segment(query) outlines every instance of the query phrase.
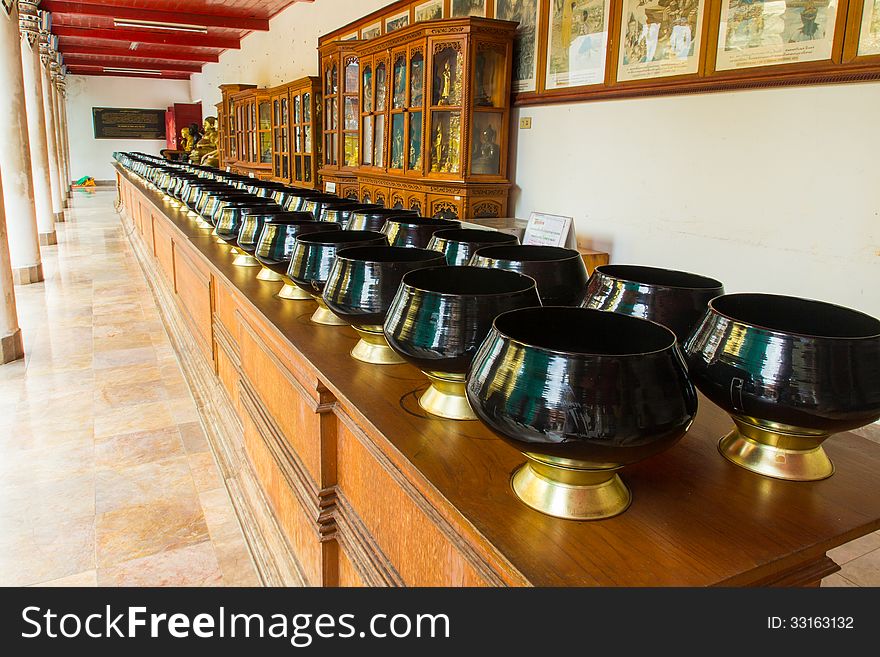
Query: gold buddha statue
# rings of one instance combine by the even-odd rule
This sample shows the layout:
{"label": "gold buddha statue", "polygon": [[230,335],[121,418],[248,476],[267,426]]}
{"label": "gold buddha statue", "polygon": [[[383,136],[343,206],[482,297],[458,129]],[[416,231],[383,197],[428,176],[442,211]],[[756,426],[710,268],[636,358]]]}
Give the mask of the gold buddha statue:
{"label": "gold buddha statue", "polygon": [[219,166],[218,144],[218,132],[216,128],[217,117],[206,117],[203,124],[205,132],[201,139],[193,148],[190,155],[190,162],[194,164],[199,164],[217,167]]}
{"label": "gold buddha statue", "polygon": [[192,151],[195,145],[194,139],[188,127],[183,127],[181,130],[181,141],[180,145],[182,150],[188,153]]}

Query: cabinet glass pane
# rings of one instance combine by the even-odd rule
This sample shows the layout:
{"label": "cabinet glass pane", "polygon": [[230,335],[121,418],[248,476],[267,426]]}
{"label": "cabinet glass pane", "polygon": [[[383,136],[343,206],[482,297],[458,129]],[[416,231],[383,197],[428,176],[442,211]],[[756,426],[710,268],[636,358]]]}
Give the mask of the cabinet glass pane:
{"label": "cabinet glass pane", "polygon": [[393,85],[392,106],[395,108],[403,108],[405,105],[406,67],[405,57],[401,56],[395,60],[393,71]]}
{"label": "cabinet glass pane", "polygon": [[293,119],[295,123],[301,123],[300,113],[301,115],[300,96],[294,96],[293,100],[294,114],[294,119]]}
{"label": "cabinet glass pane", "polygon": [[298,126],[294,128],[293,135],[294,135],[293,150],[295,152],[302,152],[301,143],[302,145],[301,138],[301,128]]}
{"label": "cabinet glass pane", "polygon": [[348,96],[344,100],[344,130],[357,130],[358,122],[358,105],[357,98]]}
{"label": "cabinet glass pane", "polygon": [[432,105],[460,105],[462,93],[461,78],[460,53],[450,45],[441,49],[435,54],[433,62],[433,82]]}
{"label": "cabinet glass pane", "polygon": [[375,119],[374,155],[373,160],[374,166],[380,167],[384,166],[385,146],[384,140],[385,134],[385,118],[384,114],[378,114]]}
{"label": "cabinet glass pane", "polygon": [[345,166],[354,167],[358,166],[358,137],[357,133],[346,133],[344,136],[344,147],[345,151],[344,162]]}
{"label": "cabinet glass pane", "polygon": [[473,93],[475,105],[482,106],[501,107],[503,102],[504,79],[503,81],[504,62],[503,46],[497,46],[493,44],[479,44],[475,64],[474,88]]}
{"label": "cabinet glass pane", "polygon": [[310,152],[312,149],[312,129],[310,125],[303,126],[303,148],[304,152]]}
{"label": "cabinet glass pane", "polygon": [[434,111],[431,117],[431,168],[431,172],[456,173],[460,168],[460,112]]}
{"label": "cabinet glass pane", "polygon": [[390,168],[402,169],[404,165],[404,126],[405,122],[403,113],[396,113],[392,115],[391,124]]}
{"label": "cabinet glass pane", "polygon": [[268,101],[259,103],[259,130],[271,130],[271,108],[270,103]]}
{"label": "cabinet glass pane", "polygon": [[333,164],[338,164],[338,153],[339,143],[338,134],[334,133],[332,135],[332,146],[334,155],[333,158]]}
{"label": "cabinet glass pane", "polygon": [[312,178],[311,168],[311,156],[304,156],[303,174],[303,180],[306,182],[311,182]]}
{"label": "cabinet glass pane", "polygon": [[479,112],[474,114],[472,132],[471,174],[496,175],[500,174],[500,154],[499,135],[501,134],[502,114],[498,113]]}
{"label": "cabinet glass pane", "polygon": [[336,98],[332,98],[330,102],[330,113],[329,120],[330,128],[334,130],[338,129],[338,102]]}
{"label": "cabinet glass pane", "polygon": [[271,164],[272,160],[272,153],[271,134],[269,131],[259,132],[260,140],[260,162],[263,163]]}
{"label": "cabinet glass pane", "polygon": [[281,121],[280,120],[280,103],[277,99],[273,103],[273,120],[275,125],[279,125]]}
{"label": "cabinet glass pane", "polygon": [[421,53],[416,53],[412,58],[410,64],[410,107],[421,107],[423,103],[424,77],[424,59]]}
{"label": "cabinet glass pane", "polygon": [[422,161],[422,112],[412,112],[409,118],[409,146],[408,169],[420,169]]}
{"label": "cabinet glass pane", "polygon": [[336,94],[338,90],[338,69],[335,63],[329,68],[328,68],[325,74],[325,93],[330,94]]}
{"label": "cabinet glass pane", "polygon": [[387,88],[387,77],[385,63],[377,65],[376,70],[376,111],[380,111],[384,110],[386,106]]}
{"label": "cabinet glass pane", "polygon": [[362,130],[363,140],[363,152],[364,164],[371,164],[372,162],[373,141],[372,122],[371,117],[367,116],[363,118],[363,126]]}
{"label": "cabinet glass pane", "polygon": [[354,61],[345,66],[345,80],[344,91],[347,93],[357,93],[358,69],[358,63]]}
{"label": "cabinet glass pane", "polygon": [[324,146],[324,150],[325,164],[334,164],[335,162],[333,155],[332,147],[331,134],[325,134],[324,137],[325,142]]}
{"label": "cabinet glass pane", "polygon": [[284,125],[288,125],[289,121],[288,120],[289,116],[288,107],[288,99],[284,97],[281,101],[281,123]]}
{"label": "cabinet glass pane", "polygon": [[372,69],[368,66],[364,68],[363,77],[363,87],[362,91],[363,101],[363,112],[373,112],[372,87]]}
{"label": "cabinet glass pane", "polygon": [[302,113],[304,122],[311,122],[311,94],[307,92],[302,95]]}
{"label": "cabinet glass pane", "polygon": [[294,172],[296,180],[303,180],[302,173],[302,160],[301,156],[294,156],[295,171]]}
{"label": "cabinet glass pane", "polygon": [[288,178],[289,174],[289,159],[287,155],[283,155],[281,159],[282,163],[282,178]]}

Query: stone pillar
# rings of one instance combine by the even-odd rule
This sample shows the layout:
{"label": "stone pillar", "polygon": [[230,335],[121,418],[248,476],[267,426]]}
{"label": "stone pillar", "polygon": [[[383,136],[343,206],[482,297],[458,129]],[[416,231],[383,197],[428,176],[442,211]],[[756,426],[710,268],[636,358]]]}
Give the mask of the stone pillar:
{"label": "stone pillar", "polygon": [[34,198],[40,245],[53,245],[57,242],[50,184],[49,157],[42,94],[41,65],[39,47],[39,19],[37,7],[39,0],[19,0],[22,65],[34,190]]}
{"label": "stone pillar", "polygon": [[8,220],[6,228],[14,282],[18,284],[36,283],[43,280],[34,198],[27,115],[25,103],[19,24],[19,14],[16,2],[1,0],[0,5],[0,100],[0,116],[6,124],[0,131],[0,173],[3,177],[5,209]]}
{"label": "stone pillar", "polygon": [[64,165],[64,175],[62,179],[63,186],[69,199],[72,194],[71,186],[72,178],[70,161],[69,140],[66,105],[66,75],[62,70],[56,80],[60,141],[60,148]]}
{"label": "stone pillar", "polygon": [[[2,189],[2,176],[0,176],[0,365],[23,358],[24,352],[21,331],[18,324],[13,277],[7,235],[7,228]],[[0,21],[5,19],[0,15]]]}
{"label": "stone pillar", "polygon": [[43,110],[46,126],[53,211],[56,222],[64,222],[63,203],[64,196],[61,191],[58,154],[52,86],[49,67],[54,56],[50,51],[50,45],[51,33],[47,30],[41,29],[40,36],[40,51],[42,66],[40,67],[43,97]]}

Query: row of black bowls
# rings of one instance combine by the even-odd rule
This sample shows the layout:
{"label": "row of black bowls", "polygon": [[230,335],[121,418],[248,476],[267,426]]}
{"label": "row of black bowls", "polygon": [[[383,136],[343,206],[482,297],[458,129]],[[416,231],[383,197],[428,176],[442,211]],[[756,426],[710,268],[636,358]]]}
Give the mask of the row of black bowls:
{"label": "row of black bowls", "polygon": [[725,294],[719,281],[683,272],[627,265],[599,266],[588,281],[578,252],[518,245],[499,232],[491,238],[446,222],[360,207],[350,213],[346,226],[288,229],[280,226],[315,225],[314,217],[287,216],[270,238],[273,218],[266,218],[254,253],[264,266],[289,261],[284,276],[321,303],[316,320],[352,325],[362,338],[352,355],[368,362],[407,362],[421,369],[432,383],[418,402],[433,415],[463,419],[477,417],[528,458],[512,477],[513,490],[527,505],[559,518],[592,519],[613,516],[626,509],[631,495],[616,473],[620,468],[668,449],[685,434],[697,412],[697,388],[731,415],[737,428],[721,440],[720,449],[727,459],[756,473],[783,479],[811,482],[831,475],[834,469],[821,444],[829,435],[861,426],[880,418],[880,321],[862,313],[827,303],[767,294]]}

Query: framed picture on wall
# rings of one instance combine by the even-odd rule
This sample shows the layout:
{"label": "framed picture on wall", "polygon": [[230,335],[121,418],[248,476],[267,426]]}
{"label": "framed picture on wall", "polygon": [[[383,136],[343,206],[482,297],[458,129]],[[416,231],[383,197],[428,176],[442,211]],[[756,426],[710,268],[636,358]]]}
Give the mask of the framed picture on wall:
{"label": "framed picture on wall", "polygon": [[621,0],[622,10],[617,55],[617,66],[616,81],[624,82],[694,74],[699,73],[705,17],[705,0],[682,0],[671,2],[667,0]]}
{"label": "framed picture on wall", "polygon": [[427,0],[429,1],[414,6],[414,22],[419,22],[423,21],[436,20],[444,18],[444,0]]}
{"label": "framed picture on wall", "polygon": [[539,0],[495,0],[495,18],[519,23],[514,44],[513,81],[512,88],[513,92],[527,92],[536,90],[538,35],[538,26],[540,5]]}
{"label": "framed picture on wall", "polygon": [[358,38],[358,32],[354,32],[342,37],[341,38],[342,41],[355,40]]}
{"label": "framed picture on wall", "polygon": [[608,42],[610,0],[550,0],[549,7],[545,86],[546,90],[597,84],[603,84],[605,77]]}
{"label": "framed picture on wall", "polygon": [[720,71],[744,69],[756,67],[809,62],[830,61],[834,53],[835,36],[839,24],[843,25],[845,21],[839,14],[839,0],[794,0],[766,2],[758,0],[721,0],[715,70]]}
{"label": "framed picture on wall", "polygon": [[844,47],[844,62],[867,63],[880,61],[880,0],[850,0],[849,14],[847,20],[847,32]]}
{"label": "framed picture on wall", "polygon": [[487,0],[451,0],[450,8],[452,17],[466,17],[471,16],[482,17],[486,17],[487,5]]}
{"label": "framed picture on wall", "polygon": [[382,28],[380,21],[371,25],[365,27],[361,29],[361,40],[368,40],[380,36]]}
{"label": "framed picture on wall", "polygon": [[410,16],[408,8],[407,10],[398,14],[385,19],[385,32],[386,34],[407,26],[410,24]]}

